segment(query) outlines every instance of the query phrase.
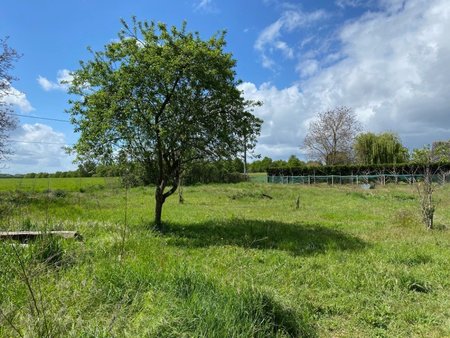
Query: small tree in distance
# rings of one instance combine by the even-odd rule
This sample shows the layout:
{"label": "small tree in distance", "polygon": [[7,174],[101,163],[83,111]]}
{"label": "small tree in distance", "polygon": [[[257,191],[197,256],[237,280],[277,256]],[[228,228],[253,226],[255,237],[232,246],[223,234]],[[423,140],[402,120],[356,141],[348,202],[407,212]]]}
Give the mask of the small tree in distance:
{"label": "small tree in distance", "polygon": [[197,161],[234,158],[251,149],[259,134],[262,121],[251,114],[251,109],[259,103],[244,100],[239,89],[234,68],[236,63],[231,54],[224,51],[225,41],[223,32],[205,41],[201,39],[198,33],[187,33],[185,23],[180,29],[150,22],[139,22],[133,18],[132,26],[123,21],[123,28],[119,35],[119,40],[108,44],[103,51],[93,53],[93,60],[81,63],[81,68],[73,73],[74,78],[70,88],[70,93],[81,96],[81,100],[72,100],[69,112],[76,131],[80,132],[80,139],[74,147],[79,160],[92,159],[105,163],[124,156],[149,168],[156,163],[155,214],[155,228],[164,230],[161,220],[163,203],[177,190],[180,176],[188,165]]}
{"label": "small tree in distance", "polygon": [[287,165],[289,167],[300,167],[302,166],[306,164],[297,157],[298,156],[292,155],[288,158]]}
{"label": "small tree in distance", "polygon": [[304,147],[311,159],[317,160],[328,165],[345,164],[351,162],[352,157],[352,150],[353,142],[356,136],[361,130],[361,125],[352,110],[347,107],[338,107],[334,109],[319,113],[316,119],[310,123],[308,132],[304,140]]}
{"label": "small tree in distance", "polygon": [[369,132],[360,134],[355,138],[354,147],[356,159],[357,163],[366,165],[375,164],[381,164],[404,163],[408,162],[409,156],[408,149],[402,145],[400,138],[395,134],[390,132],[386,132],[379,134]]}
{"label": "small tree in distance", "polygon": [[420,152],[420,162],[423,166],[423,180],[417,184],[417,192],[419,196],[421,212],[422,216],[422,220],[427,230],[433,229],[434,224],[434,220],[435,204],[433,200],[433,194],[436,186],[433,183],[433,174],[430,166],[432,162],[432,152],[430,148],[424,147]]}
{"label": "small tree in distance", "polygon": [[433,199],[433,194],[438,184],[433,183],[433,177],[438,174],[443,174],[440,168],[433,170],[431,164],[440,163],[445,163],[449,158],[449,142],[435,142],[432,147],[428,145],[420,149],[414,149],[412,156],[412,161],[422,166],[423,176],[423,180],[417,184],[417,190],[420,200],[420,205],[422,217],[422,220],[427,230],[432,230],[434,227],[434,215],[436,207],[435,203]]}
{"label": "small tree in distance", "polygon": [[417,148],[413,150],[411,157],[411,161],[414,163],[437,163],[450,162],[450,140],[446,141],[438,141],[433,143],[432,146],[427,145],[422,148]]}

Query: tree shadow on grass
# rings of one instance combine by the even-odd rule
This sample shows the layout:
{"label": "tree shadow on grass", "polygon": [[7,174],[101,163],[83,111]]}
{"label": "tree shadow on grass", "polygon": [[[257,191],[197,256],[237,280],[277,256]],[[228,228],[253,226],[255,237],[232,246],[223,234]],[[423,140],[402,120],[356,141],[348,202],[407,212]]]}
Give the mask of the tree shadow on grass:
{"label": "tree shadow on grass", "polygon": [[224,246],[228,245],[249,248],[268,250],[272,249],[285,251],[295,255],[309,255],[331,251],[360,250],[369,245],[362,240],[344,232],[313,224],[293,223],[286,223],[270,221],[233,219],[225,221],[212,221],[187,225],[175,224],[166,224],[165,234],[168,238],[168,244],[193,248],[197,248],[213,246]]}

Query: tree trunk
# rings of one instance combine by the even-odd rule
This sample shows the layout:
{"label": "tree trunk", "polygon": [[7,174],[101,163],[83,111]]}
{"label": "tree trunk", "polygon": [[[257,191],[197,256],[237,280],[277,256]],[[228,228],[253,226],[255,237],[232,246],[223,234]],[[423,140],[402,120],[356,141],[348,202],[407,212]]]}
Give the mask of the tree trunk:
{"label": "tree trunk", "polygon": [[156,187],[155,192],[155,213],[154,226],[157,231],[163,232],[166,230],[162,222],[162,211],[163,205],[166,199],[174,193],[178,189],[179,176],[178,171],[173,179],[172,183],[172,187],[167,191],[165,191],[166,186],[166,182],[164,178]]}
{"label": "tree trunk", "polygon": [[423,222],[428,230],[433,229],[433,221],[435,209],[435,205],[434,205],[432,196],[433,194],[433,190],[432,173],[429,166],[427,166],[424,171],[424,180],[421,185],[418,186],[419,195],[421,198],[421,206],[422,216]]}
{"label": "tree trunk", "polygon": [[183,188],[182,186],[183,180],[181,176],[180,174],[178,186],[178,190],[179,204],[183,204],[184,202],[183,192]]}
{"label": "tree trunk", "polygon": [[162,218],[162,210],[165,199],[163,194],[163,190],[158,186],[157,185],[155,192],[155,211],[154,226],[156,230],[163,232],[164,228],[161,220]]}
{"label": "tree trunk", "polygon": [[244,174],[246,177],[247,173],[247,150],[246,141],[245,139],[244,150]]}

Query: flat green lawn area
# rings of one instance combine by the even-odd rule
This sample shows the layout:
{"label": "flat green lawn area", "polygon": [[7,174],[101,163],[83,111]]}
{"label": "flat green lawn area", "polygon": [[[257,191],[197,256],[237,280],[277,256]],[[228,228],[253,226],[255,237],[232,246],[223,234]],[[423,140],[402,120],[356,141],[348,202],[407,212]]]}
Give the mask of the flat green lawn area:
{"label": "flat green lawn area", "polygon": [[[112,184],[85,182],[89,189],[59,187],[62,192],[28,188],[23,191],[12,185],[8,192],[1,179],[1,229],[54,229],[77,230],[83,235],[83,241],[63,240],[43,240],[24,246],[0,243],[0,336],[139,337],[450,337],[450,230],[450,185],[438,188],[436,195],[437,204],[435,222],[438,230],[426,231],[420,221],[419,202],[413,186],[402,185],[378,186],[373,190],[362,190],[356,186],[294,186],[251,183],[184,187],[184,204],[179,204],[176,194],[167,200],[162,214],[168,228],[163,234],[150,230],[153,214],[153,187],[138,187],[127,191]],[[301,204],[296,208],[297,197]]]}

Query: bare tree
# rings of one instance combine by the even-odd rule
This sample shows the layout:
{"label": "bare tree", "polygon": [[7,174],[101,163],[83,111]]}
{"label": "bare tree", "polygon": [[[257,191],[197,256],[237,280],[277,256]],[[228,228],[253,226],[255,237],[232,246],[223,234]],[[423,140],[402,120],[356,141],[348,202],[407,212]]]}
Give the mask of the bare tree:
{"label": "bare tree", "polygon": [[6,155],[10,154],[10,150],[8,147],[8,140],[9,132],[16,127],[16,120],[11,114],[11,106],[5,100],[6,96],[11,94],[11,82],[16,79],[8,72],[13,68],[13,62],[17,61],[20,56],[16,51],[7,45],[7,38],[3,39],[0,39],[0,161],[5,159]]}
{"label": "bare tree", "polygon": [[308,153],[311,159],[318,160],[328,165],[344,164],[350,162],[352,158],[352,148],[354,139],[358,133],[362,129],[360,123],[351,109],[343,106],[332,109],[324,112],[318,113],[317,119],[310,123],[308,133],[304,140],[304,147]]}
{"label": "bare tree", "polygon": [[448,173],[442,169],[441,164],[446,162],[448,160],[449,148],[449,142],[435,142],[432,147],[426,146],[421,149],[415,149],[413,155],[413,160],[421,164],[423,172],[423,180],[417,184],[417,192],[419,196],[422,220],[427,230],[432,230],[434,227],[434,215],[436,207],[436,204],[433,198],[433,194],[437,187],[437,183],[433,183],[433,177],[442,177],[442,185],[446,181],[445,177]]}
{"label": "bare tree", "polygon": [[423,169],[424,171],[423,181],[418,183],[417,187],[417,191],[420,199],[420,205],[422,217],[422,221],[426,227],[427,231],[433,229],[434,225],[433,221],[434,217],[435,208],[436,208],[433,198],[433,193],[436,187],[433,183],[433,174],[429,164],[426,164]]}

